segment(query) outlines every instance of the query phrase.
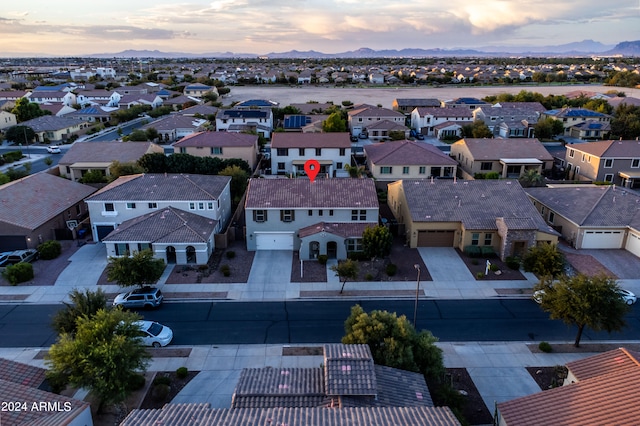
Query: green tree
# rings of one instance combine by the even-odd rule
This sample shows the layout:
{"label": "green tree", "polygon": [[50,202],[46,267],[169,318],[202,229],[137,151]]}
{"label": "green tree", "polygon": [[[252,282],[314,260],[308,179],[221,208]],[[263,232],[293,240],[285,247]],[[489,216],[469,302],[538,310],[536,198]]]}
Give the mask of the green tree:
{"label": "green tree", "polygon": [[363,249],[365,256],[370,258],[377,257],[385,257],[390,254],[393,241],[393,237],[387,227],[380,225],[375,225],[377,226],[365,228],[362,238],[363,245]]}
{"label": "green tree", "polygon": [[140,129],[135,129],[126,137],[128,141],[148,141],[148,137],[146,132]]}
{"label": "green tree", "polygon": [[146,249],[138,252],[134,252],[132,256],[114,257],[110,257],[107,267],[107,279],[114,282],[123,287],[138,286],[142,287],[156,283],[161,276],[165,268],[165,263],[163,259],[155,259],[151,250]]}
{"label": "green tree", "polygon": [[6,183],[10,182],[10,177],[5,174],[1,172],[0,173],[0,185],[4,185]]}
{"label": "green tree", "polygon": [[17,99],[15,106],[10,112],[16,115],[16,119],[18,123],[33,119],[42,116],[47,115],[51,115],[51,112],[47,110],[42,110],[38,104],[30,102],[28,98],[24,98]]}
{"label": "green tree", "polygon": [[140,318],[137,314],[116,309],[116,310],[100,310],[92,317],[82,316],[77,319],[76,335],[63,333],[51,347],[45,359],[48,367],[47,377],[58,383],[68,383],[75,387],[88,389],[100,399],[100,405],[122,402],[130,392],[128,385],[131,379],[137,372],[146,370],[150,356],[141,343],[139,327],[136,323]]}
{"label": "green tree", "polygon": [[564,273],[565,257],[555,244],[541,244],[530,247],[522,259],[522,264],[525,271],[533,273],[540,277],[557,277]]}
{"label": "green tree", "polygon": [[344,170],[348,172],[350,177],[355,178],[361,178],[364,174],[365,170],[365,166],[357,166],[359,165],[353,166],[349,164],[345,164],[344,166]]}
{"label": "green tree", "polygon": [[116,160],[111,165],[109,168],[110,176],[110,180],[114,180],[121,176],[140,174],[145,172],[144,168],[135,162],[120,162]]}
{"label": "green tree", "polygon": [[347,123],[343,116],[341,112],[335,112],[330,115],[327,118],[322,124],[322,128],[323,132],[347,132]]}
{"label": "green tree", "polygon": [[493,138],[493,134],[487,125],[481,120],[476,120],[471,124],[463,126],[462,131],[464,137],[481,138]]}
{"label": "green tree", "polygon": [[247,187],[248,183],[249,174],[239,166],[233,165],[234,166],[229,166],[220,171],[219,175],[227,176],[231,177],[230,189],[232,198],[235,204],[239,202]]}
{"label": "green tree", "polygon": [[5,135],[6,140],[11,141],[17,144],[21,144],[32,143],[35,138],[35,133],[31,127],[18,125],[17,126],[13,126],[6,130]]}
{"label": "green tree", "polygon": [[538,171],[534,169],[527,169],[519,179],[519,181],[522,187],[535,187],[544,186],[544,179],[542,175]]}
{"label": "green tree", "polygon": [[400,140],[404,140],[406,139],[404,131],[398,130],[400,131],[390,131],[388,135],[391,140],[394,141]]}
{"label": "green tree", "polygon": [[105,175],[102,170],[96,170],[90,170],[85,173],[79,181],[84,184],[97,183],[106,183],[107,179]]}
{"label": "green tree", "polygon": [[358,277],[358,267],[357,263],[350,259],[348,259],[337,263],[339,264],[329,267],[339,278],[342,283],[340,294],[342,294],[346,283],[349,279],[354,280]]}
{"label": "green tree", "polygon": [[167,159],[168,158],[165,154],[161,153],[149,153],[143,155],[137,162],[138,165],[144,169],[146,173],[164,173],[168,172]]}
{"label": "green tree", "polygon": [[600,331],[604,330],[608,332],[619,331],[626,325],[624,317],[630,308],[620,296],[618,284],[615,279],[601,275],[593,278],[580,274],[573,277],[561,276],[558,281],[542,280],[534,289],[545,291],[541,298],[541,306],[544,311],[549,312],[552,319],[559,319],[569,325],[574,325],[578,327],[577,334],[575,339],[574,346],[579,347],[582,334],[585,327],[589,327],[595,331]]}
{"label": "green tree", "polygon": [[616,109],[610,125],[611,127],[611,137],[614,139],[622,138],[624,140],[632,140],[640,136],[640,107],[626,104],[620,104]]}
{"label": "green tree", "polygon": [[398,317],[396,313],[374,310],[368,314],[358,305],[351,307],[351,313],[345,322],[345,335],[342,339],[343,344],[367,344],[371,351],[375,363],[387,366],[421,373],[429,377],[438,377],[445,371],[443,361],[442,350],[435,345],[437,339],[428,331],[424,330],[418,333],[404,315]]}
{"label": "green tree", "polygon": [[563,133],[564,129],[562,122],[550,117],[546,117],[548,118],[541,119],[537,122],[534,128],[534,132],[536,137],[540,139],[551,139],[555,136],[559,134]]}
{"label": "green tree", "polygon": [[52,321],[52,327],[60,335],[64,333],[75,335],[77,327],[77,322],[78,318],[83,317],[91,318],[100,310],[107,310],[107,297],[103,290],[99,289],[95,292],[88,289],[82,291],[74,288],[69,295],[71,303],[64,302],[65,307],[54,314]]}
{"label": "green tree", "polygon": [[157,129],[153,127],[150,127],[146,129],[145,134],[147,138],[148,141],[155,141],[159,136],[158,130]]}

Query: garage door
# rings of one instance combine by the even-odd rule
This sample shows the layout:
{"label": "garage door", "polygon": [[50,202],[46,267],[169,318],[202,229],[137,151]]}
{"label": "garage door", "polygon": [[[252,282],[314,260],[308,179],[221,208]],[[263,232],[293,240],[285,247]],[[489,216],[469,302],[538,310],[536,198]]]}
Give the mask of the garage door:
{"label": "garage door", "polygon": [[581,249],[617,249],[621,248],[624,236],[624,231],[585,231],[583,237]]}
{"label": "garage door", "polygon": [[256,240],[256,250],[293,250],[293,241],[294,233],[290,232],[282,233],[263,233],[255,232]]}
{"label": "garage door", "polygon": [[625,248],[628,251],[639,257],[640,257],[640,236],[632,233],[628,233],[627,240]]}
{"label": "garage door", "polygon": [[113,231],[115,227],[111,225],[97,225],[96,228],[97,235],[98,237],[98,241],[102,241],[111,231]]}
{"label": "garage door", "polygon": [[455,232],[452,230],[430,230],[426,231],[418,231],[418,241],[417,245],[420,247],[453,247],[454,240],[454,236]]}

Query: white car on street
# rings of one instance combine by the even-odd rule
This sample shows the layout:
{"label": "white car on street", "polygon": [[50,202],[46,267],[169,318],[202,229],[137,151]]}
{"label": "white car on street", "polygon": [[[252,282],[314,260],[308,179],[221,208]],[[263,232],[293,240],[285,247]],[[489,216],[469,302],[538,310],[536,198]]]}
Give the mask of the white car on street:
{"label": "white car on street", "polygon": [[[619,289],[618,292],[620,296],[624,301],[628,305],[632,305],[636,303],[637,299],[636,295],[630,291],[625,289]],[[544,295],[544,290],[538,290],[533,293],[532,299],[537,303],[540,304],[542,303],[542,299]]]}
{"label": "white car on street", "polygon": [[150,346],[157,348],[165,346],[169,344],[174,336],[172,330],[168,327],[153,321],[136,321],[136,324],[140,327],[142,343],[146,346]]}
{"label": "white car on street", "polygon": [[61,153],[61,150],[59,146],[53,145],[54,146],[49,146],[47,147],[47,151],[48,153],[57,154]]}

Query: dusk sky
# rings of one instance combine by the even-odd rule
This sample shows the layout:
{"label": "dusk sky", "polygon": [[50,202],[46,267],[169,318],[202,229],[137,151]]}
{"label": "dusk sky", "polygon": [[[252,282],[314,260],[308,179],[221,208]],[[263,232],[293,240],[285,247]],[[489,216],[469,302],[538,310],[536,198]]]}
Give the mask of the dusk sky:
{"label": "dusk sky", "polygon": [[467,48],[512,45],[536,46],[557,45],[589,39],[612,45],[621,41],[640,40],[640,0],[520,0],[516,1],[496,0],[364,0],[230,0],[178,2],[169,0],[113,0],[106,2],[32,0],[4,1],[0,5],[0,56],[44,55],[61,56],[119,52],[126,49],[147,49],[168,52],[206,53],[225,52],[265,54],[271,52],[316,50],[326,53],[336,53],[366,47],[374,49],[431,48]]}

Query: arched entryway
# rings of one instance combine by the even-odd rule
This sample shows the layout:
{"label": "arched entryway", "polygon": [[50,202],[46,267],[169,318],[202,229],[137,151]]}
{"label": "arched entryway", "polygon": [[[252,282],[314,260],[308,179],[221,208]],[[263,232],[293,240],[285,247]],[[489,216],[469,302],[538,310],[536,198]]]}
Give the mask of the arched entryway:
{"label": "arched entryway", "polygon": [[176,262],[176,251],[175,247],[169,245],[166,249],[166,258],[167,264],[175,264]]}
{"label": "arched entryway", "polygon": [[318,256],[320,251],[320,245],[318,241],[311,241],[309,244],[309,259],[317,259]]}
{"label": "arched entryway", "polygon": [[192,264],[197,262],[196,251],[194,247],[192,246],[187,246],[186,249],[186,258],[187,264]]}
{"label": "arched entryway", "polygon": [[327,257],[330,259],[336,259],[337,257],[337,243],[334,241],[331,241],[327,242]]}

